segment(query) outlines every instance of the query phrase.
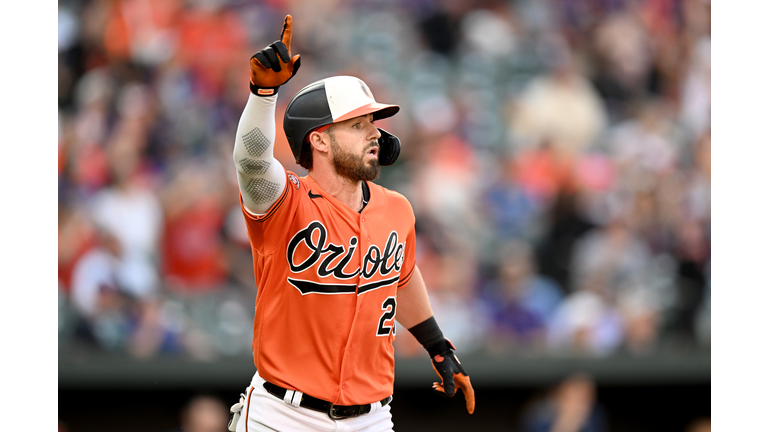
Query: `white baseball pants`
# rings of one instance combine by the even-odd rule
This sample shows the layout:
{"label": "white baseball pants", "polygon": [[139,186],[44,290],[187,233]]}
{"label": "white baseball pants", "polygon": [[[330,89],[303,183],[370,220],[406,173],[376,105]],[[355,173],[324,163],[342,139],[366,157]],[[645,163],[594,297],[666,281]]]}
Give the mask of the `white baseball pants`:
{"label": "white baseball pants", "polygon": [[380,402],[373,403],[370,412],[356,417],[340,420],[333,420],[325,413],[302,407],[298,407],[286,402],[267,392],[263,385],[265,380],[260,377],[257,372],[254,376],[250,385],[245,392],[246,397],[235,432],[255,432],[270,431],[291,432],[295,431],[350,432],[393,432],[393,423],[389,405],[382,407]]}

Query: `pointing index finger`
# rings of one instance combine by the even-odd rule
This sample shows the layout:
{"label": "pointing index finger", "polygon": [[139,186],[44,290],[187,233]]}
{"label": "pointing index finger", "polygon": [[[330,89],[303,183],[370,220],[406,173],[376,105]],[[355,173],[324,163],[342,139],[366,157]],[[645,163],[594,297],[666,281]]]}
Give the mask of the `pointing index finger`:
{"label": "pointing index finger", "polygon": [[284,22],[283,29],[281,35],[281,41],[285,44],[290,54],[290,48],[292,36],[292,15],[286,15]]}

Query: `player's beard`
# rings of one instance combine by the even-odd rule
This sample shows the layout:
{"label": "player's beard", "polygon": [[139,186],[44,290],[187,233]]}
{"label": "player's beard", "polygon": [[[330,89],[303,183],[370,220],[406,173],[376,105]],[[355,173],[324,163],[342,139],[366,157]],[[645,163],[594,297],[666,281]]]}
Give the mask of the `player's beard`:
{"label": "player's beard", "polygon": [[354,182],[361,181],[374,181],[380,174],[381,168],[377,158],[373,160],[368,165],[365,161],[365,157],[370,149],[370,145],[366,147],[365,152],[361,155],[347,152],[340,147],[336,141],[334,136],[330,135],[333,154],[333,165],[335,170],[338,175]]}

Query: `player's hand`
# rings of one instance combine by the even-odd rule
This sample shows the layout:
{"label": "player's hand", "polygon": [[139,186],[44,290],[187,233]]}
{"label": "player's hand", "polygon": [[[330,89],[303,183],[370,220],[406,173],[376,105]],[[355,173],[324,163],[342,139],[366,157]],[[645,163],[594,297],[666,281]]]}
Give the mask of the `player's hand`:
{"label": "player's hand", "polygon": [[286,15],[280,39],[274,42],[252,56],[250,60],[251,92],[259,96],[271,96],[276,94],[278,88],[292,78],[300,67],[300,55],[291,56],[292,22],[292,15]]}
{"label": "player's hand", "polygon": [[456,349],[451,342],[446,339],[449,345],[453,348],[432,357],[432,366],[442,381],[442,383],[434,382],[433,387],[434,390],[449,397],[454,397],[457,387],[463,391],[465,397],[467,409],[470,415],[474,412],[475,402],[474,391],[469,378],[458,359],[452,351]]}

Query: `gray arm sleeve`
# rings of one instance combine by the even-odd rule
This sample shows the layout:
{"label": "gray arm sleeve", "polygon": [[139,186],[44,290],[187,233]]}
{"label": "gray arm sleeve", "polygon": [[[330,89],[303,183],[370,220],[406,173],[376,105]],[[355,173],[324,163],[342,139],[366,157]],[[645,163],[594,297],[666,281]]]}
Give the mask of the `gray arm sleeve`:
{"label": "gray arm sleeve", "polygon": [[239,121],[233,154],[233,160],[237,170],[238,182],[246,210],[254,214],[263,214],[276,202],[286,186],[286,176],[284,168],[280,162],[274,158],[275,126],[275,114],[277,95],[269,97],[260,97],[250,94],[248,101]]}

